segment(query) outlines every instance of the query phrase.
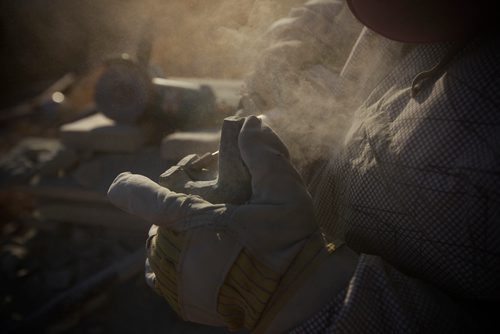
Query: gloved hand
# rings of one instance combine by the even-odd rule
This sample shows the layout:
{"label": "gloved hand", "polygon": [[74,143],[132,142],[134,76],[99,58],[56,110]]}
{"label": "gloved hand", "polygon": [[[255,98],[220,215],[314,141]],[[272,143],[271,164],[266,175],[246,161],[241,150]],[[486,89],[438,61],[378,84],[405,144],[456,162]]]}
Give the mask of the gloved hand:
{"label": "gloved hand", "polygon": [[251,199],[243,205],[213,204],[195,196],[172,192],[143,176],[123,173],[118,176],[110,187],[108,197],[114,204],[128,212],[139,216],[158,226],[148,241],[148,260],[154,274],[153,281],[156,289],[185,320],[217,326],[226,326],[232,329],[246,328],[251,330],[273,322],[273,316],[279,313],[291,292],[290,287],[306,272],[305,268],[319,258],[328,255],[314,220],[312,201],[298,173],[290,163],[287,149],[274,132],[255,117],[249,117],[245,121],[238,139],[242,158],[251,175],[252,191]]}

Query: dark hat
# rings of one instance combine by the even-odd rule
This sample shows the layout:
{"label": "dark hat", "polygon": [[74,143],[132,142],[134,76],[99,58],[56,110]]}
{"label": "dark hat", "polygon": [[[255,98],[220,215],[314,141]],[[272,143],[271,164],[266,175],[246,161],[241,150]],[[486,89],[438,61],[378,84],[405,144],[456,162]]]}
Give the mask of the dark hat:
{"label": "dark hat", "polygon": [[417,43],[439,42],[460,39],[477,28],[482,7],[476,4],[466,6],[465,0],[346,0],[354,16],[366,26],[372,30],[388,38],[402,42]]}

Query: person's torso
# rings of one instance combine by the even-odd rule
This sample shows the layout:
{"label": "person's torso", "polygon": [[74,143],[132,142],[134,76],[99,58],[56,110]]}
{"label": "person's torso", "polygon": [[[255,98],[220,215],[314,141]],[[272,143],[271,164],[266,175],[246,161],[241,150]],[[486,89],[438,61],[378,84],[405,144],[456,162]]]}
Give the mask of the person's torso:
{"label": "person's torso", "polygon": [[472,42],[454,56],[443,73],[429,83],[412,99],[411,92],[412,81],[417,74],[433,67],[450,52],[450,45],[436,45],[418,46],[403,59],[376,88],[358,110],[342,151],[331,159],[319,182],[318,190],[314,195],[320,225],[329,234],[346,241],[349,246],[359,252],[379,255],[402,270],[440,286],[453,293],[470,297],[498,296],[500,280],[500,163],[500,66],[499,41]]}

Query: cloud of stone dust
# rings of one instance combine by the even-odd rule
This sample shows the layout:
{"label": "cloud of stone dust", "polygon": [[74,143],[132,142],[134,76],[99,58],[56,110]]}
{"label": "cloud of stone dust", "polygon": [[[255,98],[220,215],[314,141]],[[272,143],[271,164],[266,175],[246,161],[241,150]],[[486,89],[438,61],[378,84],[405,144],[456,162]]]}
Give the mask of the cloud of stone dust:
{"label": "cloud of stone dust", "polygon": [[273,22],[281,17],[286,16],[290,8],[303,2],[299,0],[272,1],[268,0],[213,0],[209,1],[179,0],[172,0],[167,2],[159,1],[154,1],[152,6],[157,8],[154,15],[156,35],[153,60],[163,66],[167,75],[178,76],[190,76],[224,78],[241,78],[249,72],[255,62],[262,46],[264,32]]}
{"label": "cloud of stone dust", "polygon": [[[336,10],[323,6],[324,1],[290,0],[286,1],[252,0],[173,1],[165,2],[150,0],[156,8],[154,16],[157,30],[153,60],[162,65],[167,75],[227,78],[246,78],[246,93],[257,93],[265,102],[263,108],[253,113],[265,112],[267,118],[289,147],[296,165],[301,168],[318,159],[327,159],[330,154],[342,145],[346,132],[350,128],[354,112],[367,94],[366,90],[378,80],[377,70],[382,70],[383,57],[390,59],[393,55],[378,51],[388,46],[371,32],[364,32],[363,43],[359,43],[362,27],[343,2],[339,1]],[[357,45],[357,52],[352,51]]]}
{"label": "cloud of stone dust", "polygon": [[[17,54],[6,53],[6,58],[12,59],[29,74],[38,73],[40,77],[48,75],[41,70],[63,65],[63,73],[84,64],[89,67],[98,65],[104,58],[124,52],[136,55],[146,27],[151,30],[152,44],[151,62],[161,67],[165,76],[184,77],[199,77],[247,79],[246,92],[259,94],[266,103],[262,110],[285,141],[298,161],[308,162],[325,156],[333,143],[340,143],[349,125],[356,104],[351,97],[357,95],[365,83],[357,78],[357,84],[345,89],[353,81],[340,78],[370,72],[377,62],[373,59],[373,51],[380,46],[376,43],[356,61],[364,67],[341,73],[362,27],[344,7],[338,16],[321,11],[311,20],[300,21],[305,0],[147,0],[139,1],[125,0],[89,1],[67,0],[34,0],[10,3],[3,12],[3,27],[7,27],[6,36],[20,36],[21,40],[6,39],[7,50],[12,50],[20,45],[24,48]],[[290,31],[285,21],[298,17],[297,24]],[[7,21],[10,16],[18,18],[13,22]]]}
{"label": "cloud of stone dust", "polygon": [[267,47],[256,61],[252,73],[247,80],[247,93],[256,95],[262,100],[260,109],[252,112],[264,112],[268,121],[289,147],[293,161],[299,170],[318,160],[327,160],[344,146],[346,135],[352,124],[354,115],[356,110],[401,54],[402,44],[390,41],[364,28],[353,16],[347,6],[338,1],[338,7],[328,12],[321,5],[325,3],[321,1],[312,1],[311,7],[297,12],[292,11],[289,17],[274,24],[267,34],[269,38]]}

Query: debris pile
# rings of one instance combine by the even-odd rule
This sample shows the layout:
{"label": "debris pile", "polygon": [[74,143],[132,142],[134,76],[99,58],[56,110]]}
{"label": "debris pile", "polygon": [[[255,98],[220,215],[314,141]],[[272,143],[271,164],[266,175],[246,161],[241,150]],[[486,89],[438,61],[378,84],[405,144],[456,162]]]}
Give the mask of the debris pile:
{"label": "debris pile", "polygon": [[[173,333],[206,332],[218,333],[222,330],[187,323],[177,318],[164,301],[153,293],[144,281],[144,244],[147,234],[148,224],[115,208],[107,200],[106,191],[115,176],[125,170],[145,175],[155,180],[185,152],[202,154],[217,149],[220,134],[216,126],[184,132],[165,131],[160,139],[150,137],[145,121],[123,122],[106,117],[92,101],[77,112],[61,105],[54,106],[51,122],[36,112],[16,115],[2,131],[10,135],[14,146],[2,152],[0,158],[0,327],[7,332],[88,333],[114,332],[127,333],[168,331]],[[238,99],[240,82],[223,80],[173,79],[172,83],[186,82],[185,87],[207,87],[212,92],[215,106],[225,113],[234,112]],[[182,100],[187,95],[171,94],[162,98],[163,108],[174,103],[181,114],[189,104]],[[43,128],[28,133],[20,131],[14,121],[26,122],[41,118],[44,122],[38,124]],[[54,97],[54,85],[44,96]],[[63,95],[67,103],[71,95]],[[162,89],[169,91],[164,82]]]}

